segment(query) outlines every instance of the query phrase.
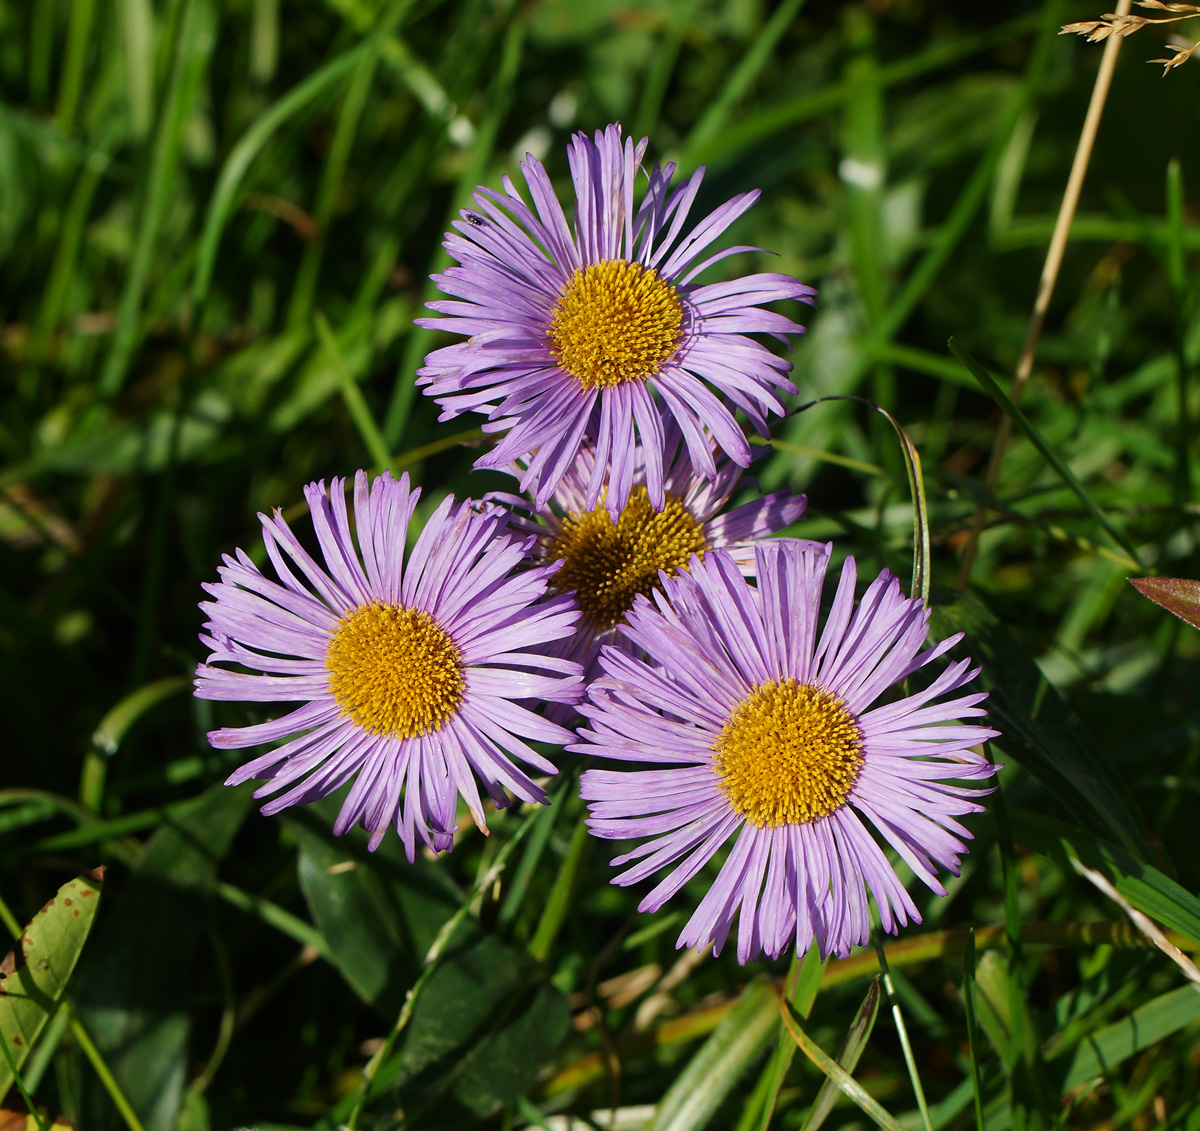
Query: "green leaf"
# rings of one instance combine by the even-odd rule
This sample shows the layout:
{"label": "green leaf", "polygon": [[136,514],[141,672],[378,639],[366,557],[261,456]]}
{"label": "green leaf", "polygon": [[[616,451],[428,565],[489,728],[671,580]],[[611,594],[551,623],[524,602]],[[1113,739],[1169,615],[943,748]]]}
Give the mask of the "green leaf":
{"label": "green leaf", "polygon": [[[94,921],[102,885],[103,869],[96,869],[66,883],[25,928],[14,948],[0,965],[0,1037],[7,1045],[14,1065],[19,1071],[44,1027],[54,1013],[63,996]],[[0,1059],[0,1099],[15,1081],[6,1059]]]}
{"label": "green leaf", "polygon": [[1073,855],[1086,865],[1102,873],[1128,902],[1165,927],[1179,932],[1200,948],[1200,899],[1155,868],[1112,844],[1085,831],[1037,814],[1014,812],[1011,817],[1015,838],[1026,847],[1060,858]]}
{"label": "green leaf", "polygon": [[987,952],[977,965],[976,974],[978,1017],[985,1031],[1008,1069],[1011,1086],[1011,1104],[1015,1117],[1024,1118],[1021,1125],[1031,1128],[1049,1126],[1053,1123],[1054,1105],[1034,1020],[1029,1010],[1023,986],[998,952]]}
{"label": "green leaf", "polygon": [[979,682],[990,693],[986,705],[990,722],[1002,734],[994,743],[1042,782],[1072,817],[1093,832],[1111,839],[1133,852],[1148,856],[1149,850],[1136,808],[1125,786],[1081,721],[1003,624],[973,595],[939,593],[930,623],[934,633],[944,637],[962,630],[967,638],[953,650],[954,656],[969,655],[983,666]]}
{"label": "green leaf", "polygon": [[326,802],[297,811],[284,821],[299,843],[298,876],[308,907],[327,943],[333,961],[356,993],[387,1016],[396,1017],[440,926],[461,905],[461,897],[442,869],[422,859],[409,863],[397,838],[387,838],[375,854],[368,852],[361,831],[336,839],[328,832],[335,807]]}
{"label": "green leaf", "polygon": [[[853,1074],[872,1031],[877,1017],[881,993],[881,977],[876,975],[849,1029],[836,1062],[849,1074]],[[840,1094],[840,1090],[833,1080],[827,1077],[823,1084],[803,1126],[803,1131],[817,1131],[831,1112]]]}
{"label": "green leaf", "polygon": [[1130,578],[1130,583],[1149,599],[1180,618],[1193,627],[1200,628],[1200,581],[1175,578]]}
{"label": "green leaf", "polygon": [[[230,789],[219,784],[173,812],[149,840],[113,914],[91,948],[78,995],[79,1013],[117,1082],[147,1131],[168,1131],[176,1124],[187,1066],[189,977],[207,918],[207,904],[219,866],[252,803],[251,788]],[[98,1082],[86,1080],[81,1125],[89,1127],[107,1127],[111,1101]]]}
{"label": "green leaf", "polygon": [[[786,1030],[781,1020],[774,1053],[764,1066],[759,1082],[749,1100],[737,1127],[737,1131],[768,1131],[778,1102],[779,1095],[795,1054],[796,1046],[787,1036]],[[800,1018],[807,1019],[820,988],[824,967],[819,950],[815,945],[799,958],[794,955],[785,985],[785,996]]]}
{"label": "green leaf", "polygon": [[543,1064],[557,1052],[570,1020],[566,999],[549,981],[530,986],[534,965],[525,955],[488,936],[458,954],[447,957],[430,978],[415,1008],[402,1056],[403,1078],[400,1085],[406,1111],[414,1116],[447,1092],[472,1114],[484,1116],[529,1090]]}
{"label": "green leaf", "polygon": [[1063,1078],[1062,1091],[1067,1091],[1107,1073],[1123,1061],[1194,1022],[1200,1021],[1200,995],[1193,986],[1187,985],[1164,994],[1137,1008],[1126,1018],[1100,1029],[1082,1041]]}
{"label": "green leaf", "polygon": [[757,979],[749,984],[736,1004],[674,1082],[660,1101],[654,1117],[645,1131],[694,1131],[706,1125],[747,1067],[766,1047],[777,1026],[779,1014],[779,1000],[769,982]]}

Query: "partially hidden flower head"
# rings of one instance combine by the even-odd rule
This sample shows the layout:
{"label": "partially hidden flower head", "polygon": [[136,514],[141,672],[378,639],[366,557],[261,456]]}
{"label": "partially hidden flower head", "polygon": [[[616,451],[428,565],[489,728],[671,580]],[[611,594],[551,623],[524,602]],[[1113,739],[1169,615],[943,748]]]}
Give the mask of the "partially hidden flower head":
{"label": "partially hidden flower head", "polygon": [[196,694],[201,698],[265,703],[294,702],[300,706],[271,721],[210,732],[212,746],[229,749],[279,743],[234,771],[226,784],[265,778],[255,797],[278,794],[262,808],[268,814],[326,796],[353,779],[333,829],[338,836],[361,821],[374,849],[393,825],[412,860],[418,842],[441,852],[451,848],[459,796],[464,799],[478,827],[487,831],[477,781],[500,808],[515,798],[544,803],[546,794],[529,773],[554,774],[557,768],[528,745],[529,739],[562,744],[571,734],[528,709],[527,700],[561,703],[577,701],[583,688],[579,666],[536,650],[572,632],[578,615],[569,597],[546,595],[551,567],[518,571],[527,547],[507,530],[505,516],[447,497],[431,514],[409,552],[405,545],[420,491],[386,473],[372,481],[360,470],[354,483],[353,533],[342,480],[309,484],[305,491],[322,563],[307,552],[280,514],[261,516],[266,551],[278,581],[261,572],[244,552],[225,556],[219,582],[207,586],[205,643],[212,653],[196,674]]}
{"label": "partially hidden flower head", "polygon": [[703,286],[694,282],[705,269],[731,253],[758,249],[739,246],[710,251],[722,233],[756,201],[758,191],[741,193],[695,224],[687,223],[702,180],[703,168],[672,191],[673,164],[651,170],[643,197],[635,206],[635,187],[647,143],[623,139],[620,125],[611,125],[591,138],[577,133],[567,150],[576,200],[570,225],[543,166],[531,156],[521,165],[533,207],[506,176],[502,192],[481,187],[444,245],[458,265],[433,278],[452,299],[429,304],[441,317],[419,320],[421,325],[464,335],[467,340],[436,350],[427,357],[417,379],[440,404],[443,421],[469,411],[487,414],[484,430],[506,433],[475,466],[501,469],[520,459],[528,462],[523,488],[536,483],[537,506],[544,506],[575,461],[586,434],[594,438],[594,467],[585,485],[586,509],[596,507],[603,492],[615,518],[633,490],[636,437],[646,453],[645,484],[651,504],[661,510],[665,496],[660,408],[677,421],[696,472],[712,480],[717,473],[707,435],[735,462],[747,467],[752,452],[731,411],[739,407],[764,435],[767,415],[784,411],[778,393],[796,391],[786,375],[792,367],[749,334],[800,335],[804,328],[785,315],[761,308],[776,299],[811,302],[814,289],[783,273],[759,273]]}
{"label": "partially hidden flower head", "polygon": [[738,962],[795,948],[842,956],[870,938],[869,890],[887,932],[921,916],[880,844],[890,847],[929,888],[943,895],[939,869],[956,874],[969,834],[958,818],[981,810],[977,783],[996,771],[974,748],[997,733],[978,722],[985,693],[960,691],[977,673],[965,659],[949,664],[919,692],[886,694],[958,643],[958,635],[925,650],[928,612],[920,601],[906,598],[887,571],[873,580],[855,607],[856,563],[847,558],[823,627],[819,609],[829,549],[780,540],[758,547],[755,583],[745,578],[730,555],[717,550],[635,605],[624,631],[645,653],[645,660],[611,647],[600,655],[605,675],[590,686],[577,752],[624,764],[618,769],[588,769],[581,779],[592,831],[601,838],[642,841],[613,862],[626,868],[613,881],[626,886],[667,870],[638,909],[654,912],[702,870],[726,842],[733,842],[719,872],[680,935],[678,946],[724,945],[736,917]]}
{"label": "partially hidden flower head", "polygon": [[632,493],[615,520],[603,499],[590,507],[588,486],[595,470],[596,451],[587,441],[541,511],[522,496],[494,492],[488,499],[512,507],[511,528],[534,537],[529,554],[534,561],[562,563],[551,579],[552,588],[572,593],[582,613],[574,634],[559,641],[552,650],[583,664],[586,682],[599,675],[598,656],[604,644],[636,650],[620,629],[639,594],[649,595],[661,587],[663,577],[675,577],[693,558],[719,548],[727,550],[745,574],[754,572],[756,540],[773,535],[800,519],[806,510],[807,498],[781,489],[729,510],[723,510],[744,481],[745,471],[709,441],[716,474],[712,482],[694,473],[675,422],[667,419],[662,428],[666,465],[663,477],[664,503],[659,511],[652,506],[646,480],[647,453],[640,444],[635,452]]}

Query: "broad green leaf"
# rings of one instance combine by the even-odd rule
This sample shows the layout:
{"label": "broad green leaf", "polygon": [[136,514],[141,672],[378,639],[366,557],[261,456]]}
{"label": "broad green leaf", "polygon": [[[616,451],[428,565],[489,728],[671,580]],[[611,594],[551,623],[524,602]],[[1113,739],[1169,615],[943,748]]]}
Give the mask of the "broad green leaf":
{"label": "broad green leaf", "polygon": [[[6,1042],[14,1064],[19,1071],[44,1027],[61,1001],[94,921],[102,885],[103,870],[99,869],[67,882],[25,928],[14,948],[0,964],[0,1038]],[[0,1059],[0,1099],[7,1093],[14,1079],[6,1059]]]}
{"label": "broad green leaf", "polygon": [[1084,864],[1102,873],[1128,902],[1167,928],[1178,931],[1200,948],[1200,899],[1155,868],[1112,844],[1085,831],[1037,814],[1014,812],[1011,818],[1016,839],[1027,847],[1053,856],[1074,855]]}
{"label": "broad green leaf", "polygon": [[1176,578],[1129,578],[1130,582],[1146,597],[1194,627],[1200,628],[1200,581]]}
{"label": "broad green leaf", "polygon": [[654,1117],[645,1131],[694,1131],[705,1126],[747,1067],[766,1047],[778,1024],[779,999],[768,981],[757,980],[750,983],[736,1004],[670,1087],[659,1103]]}
{"label": "broad green leaf", "polygon": [[939,595],[930,621],[934,633],[943,637],[962,630],[967,638],[953,650],[953,656],[969,655],[983,666],[979,682],[988,692],[988,720],[1001,734],[994,744],[1026,768],[1048,788],[1066,811],[1094,833],[1110,838],[1135,854],[1150,854],[1137,812],[1127,789],[1083,724],[1004,625],[973,595],[943,593]]}
{"label": "broad green leaf", "polygon": [[568,1027],[569,1013],[565,999],[549,982],[533,983],[535,966],[526,955],[486,936],[468,948],[446,958],[429,980],[415,1007],[401,1059],[403,1075],[399,1085],[405,1109],[413,1119],[434,1102],[444,1117],[447,1095],[473,1115],[485,1115],[527,1091],[542,1067],[557,1051]]}
{"label": "broad green leaf", "polygon": [[1093,1033],[1081,1042],[1062,1081],[1062,1090],[1066,1092],[1086,1082],[1109,1072],[1124,1060],[1200,1019],[1200,995],[1194,986],[1187,985],[1157,997],[1136,1009],[1128,1016]]}
{"label": "broad green leaf", "polygon": [[325,938],[335,964],[357,994],[389,1017],[396,1016],[440,925],[460,906],[461,897],[442,869],[421,859],[408,863],[397,838],[387,838],[375,854],[368,852],[361,831],[336,839],[329,831],[337,807],[326,802],[298,811],[284,821],[299,842],[298,877],[311,913]]}
{"label": "broad green leaf", "polygon": [[[111,916],[89,951],[78,994],[79,1014],[146,1131],[169,1131],[176,1123],[187,1069],[189,976],[208,917],[208,899],[220,864],[252,803],[250,787],[231,789],[218,784],[172,813],[150,839]],[[81,1125],[99,1130],[110,1125],[111,1103],[99,1082],[86,1077]]]}
{"label": "broad green leaf", "polygon": [[[850,1027],[836,1061],[848,1074],[852,1075],[873,1029],[879,1010],[881,978],[876,975]],[[840,1090],[833,1080],[827,1077],[823,1084],[803,1126],[803,1131],[817,1131],[831,1112],[840,1095]]]}

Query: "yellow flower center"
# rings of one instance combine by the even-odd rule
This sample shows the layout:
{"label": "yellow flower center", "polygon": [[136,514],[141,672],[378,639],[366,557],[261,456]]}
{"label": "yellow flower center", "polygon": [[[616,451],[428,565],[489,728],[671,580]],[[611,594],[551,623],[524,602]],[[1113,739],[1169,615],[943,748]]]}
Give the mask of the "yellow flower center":
{"label": "yellow flower center", "polygon": [[714,746],[714,769],[733,809],[759,828],[811,822],[832,814],[845,803],[863,763],[862,735],[854,716],[846,710],[843,701],[821,688],[789,679],[761,683],[733,710]]}
{"label": "yellow flower center", "polygon": [[653,269],[624,259],[609,259],[576,270],[564,286],[554,308],[551,326],[547,331],[555,358],[566,372],[577,378],[586,389],[606,388],[652,377],[679,347],[684,310],[674,288]]}
{"label": "yellow flower center", "polygon": [[706,545],[702,526],[677,497],[668,495],[662,512],[654,511],[645,486],[635,488],[615,525],[603,503],[589,512],[572,512],[563,519],[561,533],[553,540],[548,557],[564,562],[552,580],[560,590],[574,590],[580,610],[596,627],[608,627],[621,623],[639,593],[648,595],[659,587],[659,569],[673,576],[686,566],[693,553],[703,555]]}
{"label": "yellow flower center", "polygon": [[330,691],[344,715],[371,734],[409,739],[437,730],[456,712],[463,698],[465,687],[461,654],[449,636],[428,612],[394,605],[375,603],[364,605],[345,615],[336,627],[326,655]]}

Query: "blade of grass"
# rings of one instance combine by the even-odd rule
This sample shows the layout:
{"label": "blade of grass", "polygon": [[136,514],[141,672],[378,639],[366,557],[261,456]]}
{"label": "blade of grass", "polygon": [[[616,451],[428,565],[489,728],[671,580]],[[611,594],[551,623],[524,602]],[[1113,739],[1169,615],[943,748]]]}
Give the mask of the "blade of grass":
{"label": "blade of grass", "polygon": [[[852,1075],[874,1028],[878,1012],[880,995],[880,980],[877,976],[873,981],[852,1022],[836,1061],[847,1073]],[[801,1131],[818,1131],[836,1103],[838,1090],[832,1079],[826,1078],[803,1126]]]}
{"label": "blade of grass", "polygon": [[144,195],[137,213],[138,219],[133,249],[117,313],[117,323],[98,384],[101,397],[111,398],[119,392],[134,352],[141,306],[160,232],[170,200],[171,189],[176,173],[183,132],[198,76],[213,42],[211,28],[202,27],[201,6],[194,0],[182,0],[183,8],[177,19],[177,36],[172,52],[172,66],[149,159]]}
{"label": "blade of grass", "polygon": [[49,1131],[47,1126],[14,1060],[7,1040],[0,1040],[0,1048],[3,1052],[5,1061],[17,1089],[29,1112],[35,1120],[39,1131]]}
{"label": "blade of grass", "polygon": [[1137,552],[1123,535],[1115,529],[1074,474],[1050,447],[1011,399],[979,363],[952,336],[947,343],[950,350],[975,378],[981,387],[1003,410],[1016,427],[1033,445],[1064,483],[1071,490],[1106,533],[1134,561],[1141,565],[1141,560]]}
{"label": "blade of grass", "polygon": [[[1019,402],[1032,371],[1037,345],[1057,279],[1103,112],[1123,36],[1109,36],[1097,74],[1043,268],[1033,308],[1015,370],[1012,390],[1013,404]],[[1011,436],[1014,418],[1007,416],[1000,420],[985,477],[986,488],[994,491],[1006,448]],[[959,576],[959,589],[966,587],[976,555],[985,512],[978,510],[969,540],[963,553]],[[1118,0],[1116,16],[1127,16],[1131,8],[1132,0]]]}
{"label": "blade of grass", "polygon": [[733,109],[749,92],[786,31],[806,0],[784,0],[757,33],[750,46],[717,93],[708,103],[682,144],[679,154],[671,158],[682,167],[691,169],[696,163],[695,153],[699,152],[722,132]]}
{"label": "blade of grass", "polygon": [[75,117],[83,87],[83,79],[89,50],[92,45],[92,25],[96,7],[95,0],[74,0],[69,9],[67,49],[60,78],[56,115],[57,126],[67,135],[73,131]]}
{"label": "blade of grass", "polygon": [[[833,85],[780,102],[754,113],[723,131],[706,145],[693,147],[692,160],[714,164],[729,163],[740,152],[806,120],[830,113],[852,94],[851,86],[844,80]],[[1041,13],[1030,13],[997,25],[981,32],[943,41],[879,69],[878,82],[884,87],[914,79],[1005,43],[1038,27],[1043,17]]]}
{"label": "blade of grass", "polygon": [[975,930],[971,928],[967,934],[967,938],[963,951],[963,996],[966,1018],[968,1047],[976,1124],[976,1131],[984,1131],[984,1120],[982,1090],[977,1042],[976,1002],[975,998],[976,942]]}
{"label": "blade of grass", "polygon": [[344,98],[323,170],[313,214],[317,229],[316,238],[306,242],[296,276],[285,322],[288,327],[295,327],[307,320],[311,311],[335,202],[344,177],[350,153],[374,77],[378,59],[378,46],[376,51],[369,53],[356,69]]}
{"label": "blade of grass", "polygon": [[1177,157],[1168,163],[1166,185],[1168,238],[1166,243],[1168,271],[1172,292],[1173,345],[1176,365],[1178,430],[1177,436],[1176,499],[1182,505],[1191,499],[1190,445],[1194,439],[1190,419],[1189,398],[1190,366],[1185,352],[1186,310],[1188,287],[1184,240],[1185,202],[1181,164]]}
{"label": "blade of grass", "polygon": [[[795,1055],[796,1047],[788,1038],[781,1020],[773,1054],[764,1067],[752,1103],[748,1105],[736,1131],[767,1131],[776,1109],[780,1092]],[[785,998],[802,1018],[807,1019],[810,1013],[820,986],[823,966],[818,949],[814,945],[799,960],[794,954],[783,989]]]}
{"label": "blade of grass", "polygon": [[[525,25],[521,17],[512,19],[505,31],[500,61],[488,93],[487,111],[479,125],[469,159],[458,181],[455,192],[442,224],[443,231],[483,178],[494,151],[500,127],[507,113],[523,53]],[[415,373],[436,336],[433,331],[414,326],[409,334],[383,425],[383,437],[391,448],[398,448],[404,437],[416,392]],[[430,266],[431,275],[448,267],[451,261],[445,251],[439,251]],[[422,292],[421,305],[431,301],[440,293],[432,280],[427,279]]]}
{"label": "blade of grass", "polygon": [[314,326],[318,337],[338,377],[340,390],[348,412],[355,424],[371,458],[379,469],[389,469],[392,464],[390,452],[373,418],[359,387],[349,374],[328,321],[319,310],[313,317]]}
{"label": "blade of grass", "polygon": [[687,22],[692,14],[693,0],[671,0],[653,59],[647,72],[633,122],[632,137],[637,138],[646,137],[652,132],[660,116],[663,100],[677,61]]}
{"label": "blade of grass", "polygon": [[126,733],[137,720],[154,706],[189,686],[191,682],[191,676],[171,676],[146,685],[120,700],[101,720],[92,736],[91,745],[85,755],[80,777],[79,797],[81,803],[94,811],[99,811],[103,799],[108,760],[117,750]]}
{"label": "blade of grass", "polygon": [[589,835],[585,816],[580,816],[567,851],[555,880],[543,911],[528,947],[529,954],[539,963],[546,960],[567,916],[571,901],[577,889],[584,865],[594,842]]}
{"label": "blade of grass", "polygon": [[794,1012],[786,1001],[781,1001],[781,1008],[785,1027],[796,1044],[817,1067],[883,1131],[904,1131],[904,1127],[876,1101],[835,1061],[828,1056],[802,1029]]}
{"label": "blade of grass", "polygon": [[389,14],[377,31],[363,41],[340,53],[297,85],[258,116],[230,151],[223,164],[208,206],[201,235],[192,289],[193,302],[199,307],[207,300],[220,241],[234,208],[236,196],[254,160],[282,125],[317,101],[377,50],[379,45],[403,14],[401,9]]}
{"label": "blade of grass", "polygon": [[645,1131],[700,1131],[709,1121],[746,1067],[765,1046],[775,1028],[779,1000],[769,982],[759,979],[750,983],[714,1032],[677,1077],[659,1103]]}
{"label": "blade of grass", "polygon": [[912,1049],[898,998],[894,990],[885,952],[880,934],[877,930],[874,935],[874,946],[879,962],[884,986],[909,1076],[922,1120],[926,1131],[933,1131],[932,1124],[921,1078]]}

